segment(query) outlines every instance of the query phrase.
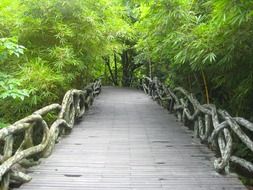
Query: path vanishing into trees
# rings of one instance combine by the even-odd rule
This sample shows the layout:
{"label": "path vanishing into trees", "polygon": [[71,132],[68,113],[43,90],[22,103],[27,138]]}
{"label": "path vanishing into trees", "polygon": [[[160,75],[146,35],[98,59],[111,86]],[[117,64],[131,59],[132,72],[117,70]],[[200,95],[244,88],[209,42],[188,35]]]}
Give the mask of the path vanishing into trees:
{"label": "path vanishing into trees", "polygon": [[200,144],[199,140],[195,140],[191,131],[180,123],[176,121],[176,117],[170,114],[141,91],[127,88],[104,87],[101,94],[96,100],[93,106],[87,113],[84,120],[77,124],[71,134],[64,136],[56,146],[52,155],[48,158],[42,161],[41,165],[33,167],[28,170],[33,178],[32,181],[21,186],[20,190],[69,190],[128,189],[153,190],[164,189],[179,190],[189,189],[194,190],[207,189],[212,190],[237,189],[246,189],[241,183],[235,174],[223,175],[218,174],[213,167],[214,154],[204,145]]}

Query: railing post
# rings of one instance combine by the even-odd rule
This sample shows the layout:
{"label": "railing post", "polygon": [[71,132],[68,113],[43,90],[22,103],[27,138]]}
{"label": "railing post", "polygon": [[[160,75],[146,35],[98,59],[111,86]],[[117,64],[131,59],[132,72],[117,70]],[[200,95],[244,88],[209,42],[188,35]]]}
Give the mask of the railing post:
{"label": "railing post", "polygon": [[[10,135],[6,137],[5,140],[4,153],[2,162],[6,161],[7,160],[12,156],[13,144],[13,137],[14,136]],[[10,171],[9,171],[3,175],[1,181],[1,190],[7,190],[9,189],[10,177]]]}

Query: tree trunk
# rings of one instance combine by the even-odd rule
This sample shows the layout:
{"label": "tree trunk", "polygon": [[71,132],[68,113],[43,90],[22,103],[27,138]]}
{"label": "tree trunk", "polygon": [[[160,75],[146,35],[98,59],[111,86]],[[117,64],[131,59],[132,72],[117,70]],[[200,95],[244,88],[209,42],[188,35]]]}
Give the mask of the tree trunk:
{"label": "tree trunk", "polygon": [[117,56],[115,52],[114,54],[114,73],[115,85],[118,85],[118,74],[117,61]]}
{"label": "tree trunk", "polygon": [[111,80],[116,87],[117,84],[117,80],[116,82],[115,77],[112,70],[110,63],[110,57],[108,57],[104,59],[109,71],[111,78]]}
{"label": "tree trunk", "polygon": [[208,105],[210,103],[209,94],[209,92],[206,79],[206,78],[205,74],[202,69],[201,72],[203,80],[205,90],[206,102]]}
{"label": "tree trunk", "polygon": [[131,83],[130,74],[131,76],[130,69],[130,64],[131,64],[129,60],[128,53],[128,51],[123,51],[122,56],[121,54],[122,61],[121,59],[122,63],[123,74],[122,79],[122,85],[126,87],[130,87]]}
{"label": "tree trunk", "polygon": [[149,66],[149,76],[151,80],[152,78],[152,63],[150,59],[150,57],[148,58]]}

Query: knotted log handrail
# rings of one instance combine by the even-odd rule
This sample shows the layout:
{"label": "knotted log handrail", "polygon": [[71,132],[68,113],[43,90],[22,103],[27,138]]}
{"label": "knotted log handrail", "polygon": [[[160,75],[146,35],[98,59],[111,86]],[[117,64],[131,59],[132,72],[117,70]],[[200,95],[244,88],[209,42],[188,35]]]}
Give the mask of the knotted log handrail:
{"label": "knotted log handrail", "polygon": [[160,104],[168,109],[171,113],[175,113],[179,121],[183,122],[187,126],[190,122],[193,123],[194,129],[194,136],[200,138],[202,143],[206,143],[209,147],[216,150],[219,154],[214,161],[214,167],[217,172],[222,172],[229,173],[229,165],[231,162],[239,165],[248,171],[248,172],[253,174],[253,163],[245,158],[239,157],[238,155],[234,155],[233,149],[236,143],[232,141],[236,138],[249,150],[253,152],[253,140],[245,133],[245,129],[250,132],[253,132],[253,123],[243,118],[233,117],[225,110],[217,109],[215,105],[211,104],[207,104],[201,105],[194,95],[179,87],[172,89],[166,86],[159,81],[155,76],[153,80],[147,76],[142,79],[142,87],[145,93],[149,95]]}
{"label": "knotted log handrail", "polygon": [[[32,178],[25,173],[25,169],[30,166],[38,164],[41,158],[46,158],[51,154],[56,142],[62,134],[64,134],[72,129],[75,121],[81,118],[92,104],[95,96],[99,94],[101,90],[101,80],[97,80],[89,85],[82,90],[77,90],[73,89],[68,91],[65,95],[61,104],[53,104],[36,111],[32,115],[20,120],[9,126],[0,130],[0,141],[2,149],[0,153],[0,179],[1,183],[0,190],[8,190],[11,183],[12,184],[18,185],[30,181]],[[58,114],[57,118],[51,123],[47,122],[46,115],[54,113]]]}

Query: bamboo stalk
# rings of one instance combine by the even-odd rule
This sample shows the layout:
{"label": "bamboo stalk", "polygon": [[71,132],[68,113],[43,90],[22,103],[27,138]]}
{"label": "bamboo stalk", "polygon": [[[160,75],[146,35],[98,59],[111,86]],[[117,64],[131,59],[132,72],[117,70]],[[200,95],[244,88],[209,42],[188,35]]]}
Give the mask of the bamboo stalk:
{"label": "bamboo stalk", "polygon": [[201,72],[204,84],[205,89],[206,103],[209,104],[210,102],[209,94],[208,87],[205,74],[202,69]]}

